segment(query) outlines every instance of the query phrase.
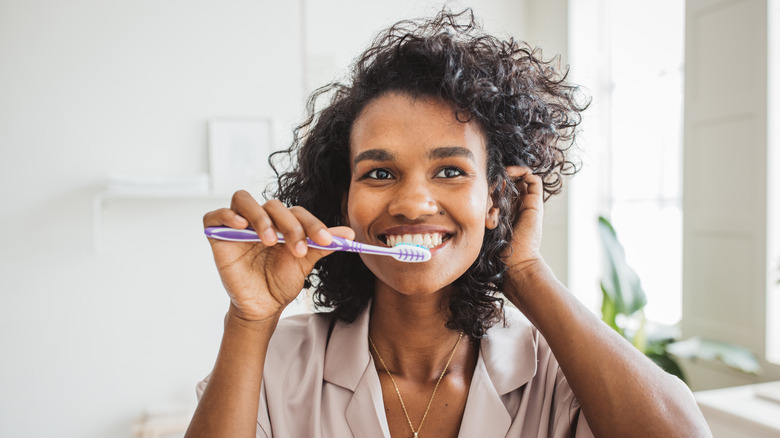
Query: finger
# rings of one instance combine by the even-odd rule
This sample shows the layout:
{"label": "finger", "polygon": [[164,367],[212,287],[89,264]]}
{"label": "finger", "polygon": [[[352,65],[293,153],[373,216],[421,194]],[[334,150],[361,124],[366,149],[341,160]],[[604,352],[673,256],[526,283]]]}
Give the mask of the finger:
{"label": "finger", "polygon": [[223,208],[206,213],[203,218],[203,222],[204,228],[214,226],[226,226],[231,228],[240,229],[246,228],[249,224],[247,220],[229,208]]}
{"label": "finger", "polygon": [[231,210],[232,210],[247,220],[249,225],[256,231],[262,242],[266,246],[274,246],[277,242],[276,230],[274,229],[273,222],[269,215],[265,210],[247,191],[242,190],[235,193],[231,201]]}
{"label": "finger", "polygon": [[349,227],[343,226],[338,226],[336,227],[329,228],[329,232],[334,236],[338,236],[350,240],[355,240],[355,231]]}
{"label": "finger", "polygon": [[514,185],[520,197],[524,196],[526,193],[526,184],[523,179],[528,175],[532,175],[533,171],[529,168],[524,166],[507,166],[505,169],[508,176]]}
{"label": "finger", "polygon": [[541,177],[533,173],[530,168],[523,166],[507,166],[506,171],[509,177],[513,179],[519,192],[522,203],[524,209],[531,209],[543,211],[543,201],[544,185]]}
{"label": "finger", "polygon": [[304,208],[299,206],[294,206],[289,209],[292,214],[296,217],[303,227],[306,236],[307,236],[316,243],[320,245],[326,246],[331,244],[333,239],[331,234],[328,230],[324,223],[317,218],[310,212]]}
{"label": "finger", "polygon": [[[312,248],[310,248],[305,258],[308,263],[308,270],[310,270],[314,267],[318,260],[334,252],[334,250],[327,250]],[[337,227],[328,228],[328,231],[331,236],[336,236],[350,240],[355,240],[355,232],[351,228],[344,226],[339,226]]]}
{"label": "finger", "polygon": [[524,166],[506,166],[505,169],[508,175],[513,181],[524,180],[526,176],[533,175],[533,171],[531,168]]}
{"label": "finger", "polygon": [[305,256],[308,251],[306,239],[306,232],[302,223],[293,213],[290,209],[283,204],[277,199],[272,199],[264,204],[263,208],[270,218],[274,226],[285,237],[285,244],[294,255],[300,257]]}

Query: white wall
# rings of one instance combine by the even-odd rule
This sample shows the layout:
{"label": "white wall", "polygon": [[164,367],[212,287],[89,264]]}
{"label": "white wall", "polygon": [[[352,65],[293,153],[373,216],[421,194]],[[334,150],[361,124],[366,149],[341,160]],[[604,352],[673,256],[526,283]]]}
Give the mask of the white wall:
{"label": "white wall", "polygon": [[[285,146],[291,123],[300,118],[304,99],[303,84],[312,87],[324,59],[329,69],[356,55],[379,26],[398,18],[438,9],[439,4],[407,0],[392,2],[307,2],[303,14],[299,2],[232,0],[219,2],[195,1],[3,0],[0,4],[0,195],[0,355],[0,436],[129,437],[134,420],[146,410],[165,405],[186,406],[194,404],[194,383],[209,372],[217,352],[227,300],[215,272],[201,226],[202,213],[227,204],[227,200],[204,198],[111,200],[102,209],[104,251],[96,254],[93,243],[93,200],[111,172],[147,175],[184,175],[207,171],[206,120],[212,117],[273,117],[281,127],[275,146]],[[528,1],[471,2],[489,29],[525,37]],[[301,23],[306,23],[306,45],[301,42]],[[301,67],[305,58],[309,69],[305,77]]]}
{"label": "white wall", "polygon": [[305,26],[307,58],[309,62],[307,66],[308,79],[307,83],[312,89],[342,75],[350,64],[369,44],[378,31],[402,19],[416,18],[436,14],[444,4],[455,13],[469,5],[488,31],[525,38],[524,32],[527,28],[527,1],[500,1],[478,0],[468,2],[456,1],[422,1],[404,0],[389,2],[368,2],[360,0],[344,0],[325,2],[313,0],[305,0]]}
{"label": "white wall", "polygon": [[[94,253],[92,235],[92,201],[110,172],[151,175],[188,174],[207,171],[206,119],[216,116],[268,116],[291,119],[299,118],[302,103],[298,27],[300,13],[296,2],[226,1],[103,1],[15,0],[0,2],[0,185],[2,242],[0,246],[0,388],[0,436],[129,437],[133,420],[152,404],[194,404],[194,383],[208,373],[213,363],[227,303],[202,236],[202,213],[225,203],[212,200],[147,200],[110,202],[103,211],[107,245],[103,254]],[[162,233],[144,234],[150,227],[158,227]]]}

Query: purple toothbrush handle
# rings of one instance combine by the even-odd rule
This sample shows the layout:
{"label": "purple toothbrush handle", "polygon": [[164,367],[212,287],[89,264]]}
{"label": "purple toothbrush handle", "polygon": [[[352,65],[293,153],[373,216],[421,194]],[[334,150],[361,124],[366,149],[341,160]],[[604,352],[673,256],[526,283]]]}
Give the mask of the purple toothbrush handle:
{"label": "purple toothbrush handle", "polygon": [[[332,236],[333,240],[331,244],[326,246],[322,246],[307,238],[307,245],[312,248],[326,250],[343,251],[359,253],[391,256],[400,261],[409,262],[423,262],[431,259],[431,253],[427,249],[411,245],[399,245],[392,248],[375,246],[353,241],[336,236]],[[208,237],[220,240],[249,242],[251,241],[260,242],[261,240],[254,229],[249,228],[245,229],[234,229],[226,227],[208,227],[204,231]],[[285,243],[284,237],[280,233],[277,233],[278,243]]]}
{"label": "purple toothbrush handle", "polygon": [[204,231],[207,237],[208,237],[220,240],[235,241],[255,241],[260,242],[261,240],[255,231],[251,228],[243,229],[236,229],[225,227],[207,227]]}
{"label": "purple toothbrush handle", "polygon": [[[220,240],[249,242],[253,241],[260,242],[262,241],[253,228],[239,229],[234,229],[226,227],[207,227],[204,231],[208,237]],[[334,250],[353,251],[355,241],[353,242],[333,235],[333,241],[330,245],[326,246],[319,245],[307,238],[307,245],[312,248]],[[277,233],[277,243],[284,243],[285,239],[281,233]]]}

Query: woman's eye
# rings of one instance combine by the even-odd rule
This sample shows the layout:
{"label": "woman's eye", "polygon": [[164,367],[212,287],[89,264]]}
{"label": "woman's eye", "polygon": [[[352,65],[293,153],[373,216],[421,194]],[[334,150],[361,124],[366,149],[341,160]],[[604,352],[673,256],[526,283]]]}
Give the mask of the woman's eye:
{"label": "woman's eye", "polygon": [[390,172],[385,169],[374,169],[369,172],[365,175],[367,178],[376,179],[388,179],[392,178],[392,174]]}
{"label": "woman's eye", "polygon": [[448,167],[440,170],[436,175],[436,177],[441,178],[452,178],[464,175],[464,172],[460,169],[453,167]]}

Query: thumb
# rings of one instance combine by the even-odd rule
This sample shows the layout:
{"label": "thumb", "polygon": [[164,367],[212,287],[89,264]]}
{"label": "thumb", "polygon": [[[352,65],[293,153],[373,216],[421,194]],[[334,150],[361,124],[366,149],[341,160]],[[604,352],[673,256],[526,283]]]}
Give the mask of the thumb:
{"label": "thumb", "polygon": [[331,234],[337,236],[350,240],[354,240],[355,236],[355,232],[351,228],[344,226],[338,226],[327,229]]}

